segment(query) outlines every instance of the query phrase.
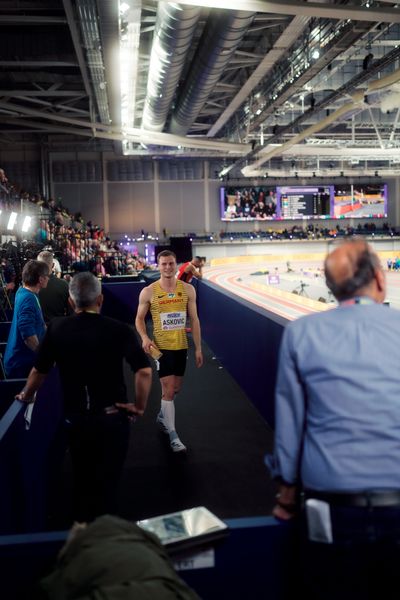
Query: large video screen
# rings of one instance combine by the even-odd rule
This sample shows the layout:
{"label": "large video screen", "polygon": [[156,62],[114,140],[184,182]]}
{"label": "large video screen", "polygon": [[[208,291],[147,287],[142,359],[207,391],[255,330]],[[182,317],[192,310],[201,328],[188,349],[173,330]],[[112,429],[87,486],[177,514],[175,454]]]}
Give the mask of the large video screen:
{"label": "large video screen", "polygon": [[383,218],[387,217],[387,185],[383,183],[368,183],[364,184],[356,184],[336,185],[334,191],[334,218]]}
{"label": "large video screen", "polygon": [[220,187],[220,213],[222,221],[288,220],[366,218],[387,218],[387,185],[383,183],[320,185],[296,186],[252,186]]}
{"label": "large video screen", "polygon": [[273,220],[278,218],[276,196],[276,187],[266,186],[257,186],[253,187],[220,187],[220,205],[221,219],[225,221],[230,221],[235,220],[239,221],[260,220]]}

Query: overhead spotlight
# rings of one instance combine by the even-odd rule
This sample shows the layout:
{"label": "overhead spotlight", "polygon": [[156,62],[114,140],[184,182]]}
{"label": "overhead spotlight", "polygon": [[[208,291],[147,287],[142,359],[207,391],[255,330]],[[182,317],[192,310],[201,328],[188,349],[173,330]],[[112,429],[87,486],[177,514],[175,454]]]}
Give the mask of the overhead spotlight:
{"label": "overhead spotlight", "polygon": [[21,232],[26,232],[30,229],[32,220],[31,216],[25,216],[24,219],[21,230],[23,231]]}
{"label": "overhead spotlight", "polygon": [[314,49],[312,53],[312,58],[316,60],[317,59],[320,57],[320,53],[318,49]]}
{"label": "overhead spotlight", "polygon": [[17,220],[17,213],[15,212],[11,212],[7,226],[7,230],[13,230]]}

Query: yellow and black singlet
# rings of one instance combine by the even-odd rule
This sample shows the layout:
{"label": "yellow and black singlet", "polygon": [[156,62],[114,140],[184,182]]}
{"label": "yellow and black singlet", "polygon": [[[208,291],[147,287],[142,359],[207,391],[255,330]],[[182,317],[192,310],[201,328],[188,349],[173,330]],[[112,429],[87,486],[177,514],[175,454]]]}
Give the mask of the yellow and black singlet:
{"label": "yellow and black singlet", "polygon": [[168,350],[179,350],[188,348],[187,338],[185,329],[186,324],[188,297],[184,284],[181,281],[177,280],[174,292],[167,292],[163,290],[159,282],[155,282],[152,295],[150,309],[153,321],[153,336],[158,348]]}

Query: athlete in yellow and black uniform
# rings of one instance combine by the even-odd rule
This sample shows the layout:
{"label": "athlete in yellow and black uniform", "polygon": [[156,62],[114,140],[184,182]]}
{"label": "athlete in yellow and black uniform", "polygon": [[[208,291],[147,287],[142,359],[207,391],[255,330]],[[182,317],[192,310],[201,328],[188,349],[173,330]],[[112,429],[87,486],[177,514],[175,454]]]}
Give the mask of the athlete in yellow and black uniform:
{"label": "athlete in yellow and black uniform", "polygon": [[[139,305],[135,323],[142,340],[143,349],[154,358],[160,350],[161,355],[157,360],[159,366],[158,371],[162,388],[161,411],[156,419],[165,432],[169,433],[171,449],[175,452],[186,451],[186,447],[180,440],[175,429],[175,412],[174,397],[180,390],[186,365],[188,343],[185,329],[187,316],[190,317],[193,340],[195,348],[196,366],[201,367],[203,360],[201,345],[200,325],[197,313],[196,302],[196,294],[193,286],[176,279],[176,255],[172,252],[167,250],[160,253],[157,258],[160,274],[160,280],[143,289],[139,297]],[[147,334],[145,319],[149,309],[152,315],[154,340],[151,340]]]}
{"label": "athlete in yellow and black uniform", "polygon": [[167,292],[163,290],[159,282],[157,282],[153,285],[151,302],[150,307],[153,323],[153,332],[154,340],[158,349],[163,353],[159,360],[159,368],[158,372],[160,378],[171,375],[176,376],[183,377],[186,365],[188,342],[185,328],[187,315],[188,295],[182,282],[176,280],[176,287],[174,292]]}

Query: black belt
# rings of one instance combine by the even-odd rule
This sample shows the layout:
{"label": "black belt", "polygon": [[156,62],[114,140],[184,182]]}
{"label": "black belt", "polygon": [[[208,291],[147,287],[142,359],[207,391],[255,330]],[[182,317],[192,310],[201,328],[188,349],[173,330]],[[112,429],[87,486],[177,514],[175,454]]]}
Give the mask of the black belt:
{"label": "black belt", "polygon": [[362,507],[370,508],[373,507],[391,507],[400,506],[400,490],[390,490],[382,491],[374,490],[362,492],[349,493],[344,493],[326,492],[306,490],[305,493],[305,497],[317,499],[324,501],[333,506]]}

